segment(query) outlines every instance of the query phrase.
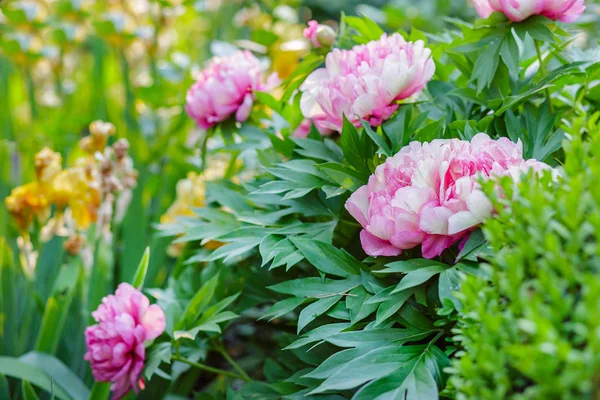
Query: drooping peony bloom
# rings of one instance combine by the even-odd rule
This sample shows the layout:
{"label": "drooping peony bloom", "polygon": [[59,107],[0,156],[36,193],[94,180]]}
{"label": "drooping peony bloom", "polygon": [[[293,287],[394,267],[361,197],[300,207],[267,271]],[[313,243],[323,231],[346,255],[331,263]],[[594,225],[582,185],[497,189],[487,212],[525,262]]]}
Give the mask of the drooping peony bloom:
{"label": "drooping peony bloom", "polygon": [[308,22],[308,27],[304,29],[304,36],[310,41],[313,48],[331,47],[335,41],[336,37],[335,31],[329,26],[320,24],[316,20],[312,20]]}
{"label": "drooping peony bloom", "polygon": [[85,332],[87,351],[84,358],[90,362],[94,379],[98,381],[112,382],[111,389],[113,393],[113,400],[120,399],[132,389],[138,392],[138,387],[144,389],[144,380],[139,376],[144,366],[145,354],[145,342],[153,340],[159,336],[165,329],[165,316],[161,308],[157,305],[150,305],[148,298],[128,283],[121,283],[115,294],[104,297],[102,303],[92,315],[98,324],[88,327]]}
{"label": "drooping peony bloom", "polygon": [[397,110],[399,101],[406,99],[421,91],[434,74],[435,65],[431,57],[431,51],[424,47],[424,41],[407,42],[397,33],[390,36],[384,34],[379,40],[356,46],[349,50],[335,49],[327,55],[325,68],[316,69],[306,80],[300,88],[302,92],[301,107],[304,116],[314,121],[318,128],[341,131],[344,113],[355,126],[359,126],[361,118],[366,120],[373,126],[379,126]]}
{"label": "drooping peony bloom", "polygon": [[494,12],[503,12],[511,21],[519,22],[535,15],[542,15],[550,19],[570,23],[576,21],[581,15],[585,9],[584,0],[474,0],[475,7],[479,15],[483,18],[487,18]]}
{"label": "drooping peony bloom", "polygon": [[260,62],[250,51],[239,51],[230,56],[224,57],[214,57],[205,69],[201,71],[197,80],[187,93],[186,100],[186,110],[189,116],[195,120],[200,128],[207,129],[235,115],[236,121],[242,122],[247,119],[254,101],[254,91],[269,91],[278,84],[279,80],[276,74],[272,74],[264,81]]}
{"label": "drooping peony bloom", "polygon": [[427,143],[412,142],[377,168],[375,174],[370,177],[368,184],[358,189],[347,201],[346,208],[363,227],[360,235],[363,248],[370,256],[397,256],[403,251],[421,245],[423,257],[432,258],[439,255],[447,248],[468,238],[469,233],[493,213],[492,204],[479,188],[478,180],[505,175],[518,179],[523,172],[533,169],[537,172],[551,167],[535,160],[524,161],[522,154],[522,143],[512,143],[508,138],[493,140],[481,132],[469,142],[456,139],[440,139]]}

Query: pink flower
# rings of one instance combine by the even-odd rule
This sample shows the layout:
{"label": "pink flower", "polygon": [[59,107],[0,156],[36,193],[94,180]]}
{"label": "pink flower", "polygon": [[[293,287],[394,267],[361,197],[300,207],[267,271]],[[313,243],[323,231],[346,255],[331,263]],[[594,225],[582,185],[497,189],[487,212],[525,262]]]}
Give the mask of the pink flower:
{"label": "pink flower", "polygon": [[558,20],[568,23],[576,21],[581,15],[585,9],[584,0],[474,0],[475,6],[478,13],[482,18],[487,18],[494,12],[503,12],[511,21],[520,22],[534,15],[542,15],[552,20]]}
{"label": "pink flower", "polygon": [[318,128],[341,131],[344,114],[355,126],[359,126],[361,118],[366,120],[373,126],[379,126],[397,110],[399,101],[406,99],[421,91],[434,74],[435,65],[431,57],[431,51],[424,47],[423,41],[407,42],[398,33],[388,36],[384,34],[379,40],[356,46],[350,50],[335,49],[327,55],[325,68],[318,69],[308,76],[300,88],[302,92],[301,105],[302,112],[305,117],[313,120]]}
{"label": "pink flower", "polygon": [[534,160],[525,161],[522,156],[522,143],[513,143],[507,138],[493,140],[481,132],[469,142],[456,139],[440,139],[427,143],[412,142],[377,168],[367,184],[352,194],[345,207],[363,228],[360,237],[364,251],[371,256],[397,256],[404,250],[421,245],[423,257],[432,258],[439,255],[446,249],[456,243],[466,240],[471,231],[493,214],[492,204],[479,188],[478,179],[507,175],[519,180],[521,173],[533,169],[537,172],[551,167]]}
{"label": "pink flower", "polygon": [[266,82],[263,81],[261,65],[258,59],[249,51],[239,51],[230,56],[224,57],[214,57],[200,74],[196,82],[189,90],[186,97],[186,110],[189,116],[193,118],[201,128],[206,129],[226,120],[233,115],[239,123],[247,119],[254,101],[254,91],[269,91],[279,83],[276,73],[270,75]]}
{"label": "pink flower", "polygon": [[328,48],[332,46],[336,39],[336,34],[334,30],[330,27],[326,25],[320,24],[314,20],[308,21],[308,27],[304,29],[304,36],[310,41],[313,48],[320,48],[324,46]]}
{"label": "pink flower", "polygon": [[319,43],[317,29],[319,25],[317,21],[313,20],[312,20],[308,22],[308,27],[304,29],[304,35],[311,43],[314,48],[320,48],[321,44]]}
{"label": "pink flower", "polygon": [[145,354],[145,342],[154,340],[165,330],[165,316],[161,308],[157,305],[149,305],[149,299],[129,284],[121,282],[115,294],[104,297],[102,303],[92,315],[98,324],[88,327],[85,332],[87,351],[84,358],[90,362],[94,379],[98,381],[112,382],[111,388],[114,400],[121,398],[133,389],[137,392],[139,387],[144,389],[144,381],[139,376],[144,366]]}

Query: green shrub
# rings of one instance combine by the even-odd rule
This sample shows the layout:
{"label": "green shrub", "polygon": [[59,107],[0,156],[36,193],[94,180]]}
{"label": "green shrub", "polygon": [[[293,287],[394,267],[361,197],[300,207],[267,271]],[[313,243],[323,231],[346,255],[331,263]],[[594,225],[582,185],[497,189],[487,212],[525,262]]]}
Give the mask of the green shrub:
{"label": "green shrub", "polygon": [[[517,189],[507,183],[502,185],[507,196],[493,199],[496,207],[502,210],[496,218],[487,222],[483,229],[493,251],[483,268],[489,272],[490,281],[473,276],[468,276],[458,296],[463,306],[455,338],[462,350],[451,368],[453,375],[449,383],[456,391],[456,399],[573,399],[598,398],[600,381],[600,199],[600,166],[598,159],[600,148],[595,122],[599,119],[597,113],[588,125],[592,140],[581,140],[576,132],[572,141],[565,144],[566,161],[562,178],[554,181],[548,176],[543,180],[523,180]],[[579,126],[573,126],[571,132],[580,131]]]}

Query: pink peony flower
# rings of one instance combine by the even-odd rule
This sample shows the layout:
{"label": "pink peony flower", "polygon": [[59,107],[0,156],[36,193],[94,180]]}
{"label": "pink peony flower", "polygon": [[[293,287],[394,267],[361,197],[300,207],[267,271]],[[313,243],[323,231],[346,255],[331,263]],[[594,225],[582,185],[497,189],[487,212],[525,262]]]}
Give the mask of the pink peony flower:
{"label": "pink peony flower", "polygon": [[153,340],[159,336],[165,329],[165,316],[161,308],[157,305],[149,305],[149,299],[129,284],[121,282],[115,294],[103,297],[102,304],[91,314],[98,323],[89,327],[85,331],[87,351],[84,358],[90,362],[94,379],[98,381],[112,382],[111,388],[114,400],[121,398],[133,389],[137,392],[139,387],[144,389],[144,381],[139,376],[144,366],[145,354],[145,342]]}
{"label": "pink peony flower", "polygon": [[576,21],[581,15],[585,9],[584,0],[474,0],[475,7],[479,15],[483,18],[487,18],[494,12],[503,12],[511,21],[520,22],[534,15],[542,15],[553,20],[558,20],[568,23]]}
{"label": "pink peony flower", "polygon": [[346,209],[363,227],[360,236],[363,248],[370,256],[397,256],[404,250],[421,245],[423,257],[430,258],[437,256],[457,242],[466,241],[470,233],[474,229],[493,213],[492,204],[479,188],[478,179],[507,175],[519,180],[521,173],[533,168],[537,172],[544,169],[550,169],[549,165],[533,160],[525,161],[522,156],[522,143],[512,143],[508,138],[493,140],[481,132],[469,142],[456,139],[444,140],[440,139],[427,143],[412,142],[377,168],[367,184],[352,194],[346,204]]}
{"label": "pink peony flower", "polygon": [[268,91],[275,87],[279,82],[277,74],[271,74],[265,83],[263,79],[261,66],[258,59],[249,51],[239,51],[230,56],[224,57],[214,57],[200,74],[197,80],[187,93],[186,100],[186,110],[189,116],[193,118],[201,128],[206,129],[226,120],[233,115],[239,123],[247,119],[254,101],[254,91]]}
{"label": "pink peony flower", "polygon": [[335,49],[327,55],[325,68],[318,69],[308,76],[300,88],[302,92],[301,107],[304,117],[314,120],[316,127],[341,131],[344,114],[355,126],[359,127],[361,118],[366,120],[373,126],[379,126],[398,109],[398,101],[406,99],[421,91],[434,74],[435,65],[431,57],[431,51],[424,47],[423,41],[407,42],[398,33],[388,36],[384,34],[379,40],[356,46],[349,50]]}

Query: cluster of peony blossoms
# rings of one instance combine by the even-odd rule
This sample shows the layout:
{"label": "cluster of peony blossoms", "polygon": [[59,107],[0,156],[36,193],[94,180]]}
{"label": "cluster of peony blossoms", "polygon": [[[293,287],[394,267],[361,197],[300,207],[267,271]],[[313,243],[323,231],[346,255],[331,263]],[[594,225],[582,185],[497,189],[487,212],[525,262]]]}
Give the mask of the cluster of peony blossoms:
{"label": "cluster of peony blossoms", "polygon": [[310,74],[300,88],[302,92],[301,109],[305,118],[312,120],[319,129],[341,131],[344,114],[357,128],[361,123],[362,118],[372,126],[379,126],[399,108],[398,102],[407,99],[420,92],[432,77],[435,71],[435,66],[429,49],[425,48],[424,41],[406,42],[402,36],[396,33],[388,36],[384,33],[379,40],[356,46],[349,50],[335,49],[327,55],[325,68],[319,68]]}
{"label": "cluster of peony blossoms", "polygon": [[117,400],[123,397],[132,389],[138,392],[138,387],[144,389],[144,382],[140,375],[144,367],[145,355],[145,342],[151,341],[158,337],[164,331],[166,324],[164,312],[158,305],[150,305],[148,298],[128,283],[121,283],[117,289],[116,293],[103,298],[102,303],[92,315],[98,324],[88,327],[85,332],[87,351],[84,358],[90,362],[93,375],[96,381],[112,382],[111,389],[113,393],[113,400]]}
{"label": "cluster of peony blossoms", "polygon": [[201,71],[196,81],[187,93],[185,109],[190,117],[194,119],[200,128],[207,129],[234,116],[237,122],[244,122],[248,117],[254,101],[254,91],[269,91],[279,84],[279,79],[276,73],[270,75],[265,82],[263,78],[263,71],[260,61],[248,50],[236,52],[230,56],[213,58],[205,69]]}
{"label": "cluster of peony blossoms", "polygon": [[517,180],[531,169],[537,172],[551,168],[546,164],[533,160],[524,160],[522,154],[522,143],[512,143],[508,138],[493,140],[481,132],[469,142],[456,139],[438,139],[428,143],[413,142],[378,167],[367,184],[352,194],[346,204],[346,209],[363,227],[360,236],[363,248],[369,256],[395,256],[406,250],[421,245],[422,255],[426,258],[436,257],[446,249],[458,242],[464,243],[474,229],[493,213],[492,204],[480,189],[478,180],[506,176]]}
{"label": "cluster of peony blossoms", "polygon": [[535,15],[542,15],[552,20],[557,20],[568,23],[576,21],[581,15],[585,9],[584,0],[474,0],[475,7],[479,15],[483,18],[487,18],[494,12],[499,12],[503,13],[511,20],[515,22],[519,22]]}

